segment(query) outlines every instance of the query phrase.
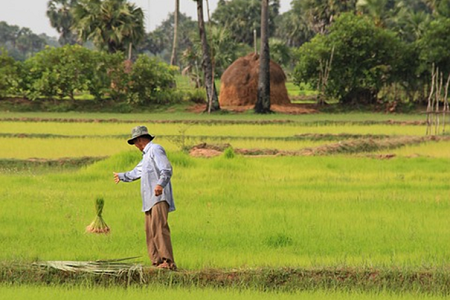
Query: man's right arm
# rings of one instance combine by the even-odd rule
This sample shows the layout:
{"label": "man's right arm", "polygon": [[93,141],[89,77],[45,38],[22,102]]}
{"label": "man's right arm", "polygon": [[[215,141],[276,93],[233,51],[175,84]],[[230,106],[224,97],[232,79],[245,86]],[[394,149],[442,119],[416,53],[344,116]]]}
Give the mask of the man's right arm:
{"label": "man's right arm", "polygon": [[127,182],[136,181],[134,180],[140,179],[142,172],[142,161],[132,170],[127,172],[119,173],[113,172],[114,176],[114,180],[116,183],[116,184],[120,182],[120,181]]}

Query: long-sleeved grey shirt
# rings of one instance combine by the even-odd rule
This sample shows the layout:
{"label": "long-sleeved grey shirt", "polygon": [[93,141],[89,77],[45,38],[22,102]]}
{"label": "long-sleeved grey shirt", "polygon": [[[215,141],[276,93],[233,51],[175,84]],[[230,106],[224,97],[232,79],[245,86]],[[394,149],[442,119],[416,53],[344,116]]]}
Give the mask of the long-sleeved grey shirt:
{"label": "long-sleeved grey shirt", "polygon": [[[143,158],[133,170],[118,174],[120,181],[129,182],[139,179],[141,180],[142,211],[145,212],[150,210],[157,202],[166,201],[169,205],[169,212],[175,210],[171,181],[172,171],[172,167],[167,157],[164,149],[160,145],[149,142],[145,147],[143,151]],[[163,188],[163,193],[159,196],[155,196],[154,191],[156,185],[161,185]]]}

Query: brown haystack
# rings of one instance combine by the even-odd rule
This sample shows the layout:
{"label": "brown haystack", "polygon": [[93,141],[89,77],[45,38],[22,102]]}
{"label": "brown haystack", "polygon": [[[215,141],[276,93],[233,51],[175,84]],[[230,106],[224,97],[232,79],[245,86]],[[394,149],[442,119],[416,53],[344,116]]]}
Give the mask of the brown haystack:
{"label": "brown haystack", "polygon": [[[221,84],[219,101],[221,106],[236,106],[255,105],[257,98],[258,81],[259,71],[259,55],[255,53],[251,53],[244,57],[241,57],[231,64],[223,74],[221,78]],[[270,96],[271,104],[284,105],[290,104],[290,102],[285,84],[286,79],[286,75],[279,65],[272,61],[270,61]]]}

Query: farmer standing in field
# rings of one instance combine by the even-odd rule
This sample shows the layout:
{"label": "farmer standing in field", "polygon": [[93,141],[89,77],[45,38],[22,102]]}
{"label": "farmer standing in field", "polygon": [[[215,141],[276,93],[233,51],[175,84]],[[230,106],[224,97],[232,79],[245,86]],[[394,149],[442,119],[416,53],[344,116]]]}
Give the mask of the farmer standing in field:
{"label": "farmer standing in field", "polygon": [[148,253],[153,265],[160,268],[176,270],[173,253],[168,222],[168,213],[175,210],[174,202],[171,183],[172,167],[167,157],[164,149],[159,145],[152,142],[154,136],[150,135],[145,126],[138,126],[132,129],[132,136],[127,142],[131,145],[135,145],[143,154],[143,158],[133,170],[127,172],[119,173],[114,172],[114,180],[116,184],[122,181],[127,183],[141,178],[141,193],[143,206],[142,209],[145,215],[146,240]]}

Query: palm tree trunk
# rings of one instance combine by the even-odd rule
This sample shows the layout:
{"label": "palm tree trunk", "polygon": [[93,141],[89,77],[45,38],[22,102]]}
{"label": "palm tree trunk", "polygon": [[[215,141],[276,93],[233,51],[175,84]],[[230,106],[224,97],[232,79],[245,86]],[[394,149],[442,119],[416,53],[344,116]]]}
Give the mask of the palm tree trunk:
{"label": "palm tree trunk", "polygon": [[211,60],[210,49],[208,44],[207,39],[203,14],[203,0],[196,0],[197,4],[197,8],[198,22],[199,32],[202,45],[202,66],[204,74],[204,78],[207,96],[208,98],[207,110],[208,112],[220,110],[220,107],[215,86],[213,82],[213,73]]}
{"label": "palm tree trunk", "polygon": [[268,41],[268,0],[262,0],[261,21],[261,52],[259,61],[260,63],[259,70],[258,91],[257,100],[254,108],[256,113],[265,114],[271,112],[270,107],[270,51]]}
{"label": "palm tree trunk", "polygon": [[179,15],[179,10],[180,0],[175,0],[175,4],[174,23],[174,30],[173,45],[171,58],[170,63],[171,65],[175,65],[177,63],[176,61],[177,53],[178,39],[178,35]]}

